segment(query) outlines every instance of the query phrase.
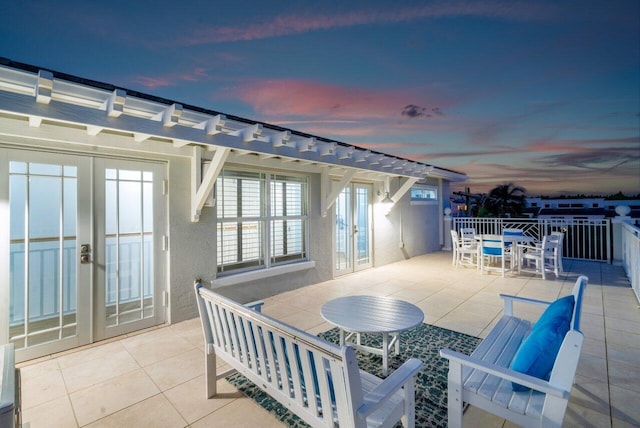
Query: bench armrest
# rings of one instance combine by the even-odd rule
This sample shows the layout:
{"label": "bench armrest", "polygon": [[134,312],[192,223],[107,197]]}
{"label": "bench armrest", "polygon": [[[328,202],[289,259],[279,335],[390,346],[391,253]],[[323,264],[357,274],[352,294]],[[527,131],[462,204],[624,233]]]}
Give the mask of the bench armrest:
{"label": "bench armrest", "polygon": [[563,399],[568,399],[571,392],[552,385],[547,381],[500,366],[454,351],[447,349],[441,349],[440,352],[441,357],[448,359],[451,364],[457,364],[478,370],[488,374],[496,376],[510,382],[514,382],[537,391],[559,397]]}
{"label": "bench armrest", "polygon": [[259,301],[255,301],[244,304],[245,307],[255,310],[257,312],[262,312],[262,306],[264,305],[264,301],[262,300],[257,300]]}
{"label": "bench armrest", "polygon": [[367,417],[385,403],[388,399],[392,397],[394,393],[404,386],[415,377],[423,365],[422,361],[415,358],[411,358],[405,362],[395,371],[385,379],[376,387],[364,396],[364,403],[357,411],[358,416],[363,419]]}
{"label": "bench armrest", "polygon": [[513,316],[513,301],[529,304],[547,306],[551,304],[552,302],[535,299],[532,299],[518,296],[503,294],[498,295],[504,300],[504,305],[503,314],[509,316]]}

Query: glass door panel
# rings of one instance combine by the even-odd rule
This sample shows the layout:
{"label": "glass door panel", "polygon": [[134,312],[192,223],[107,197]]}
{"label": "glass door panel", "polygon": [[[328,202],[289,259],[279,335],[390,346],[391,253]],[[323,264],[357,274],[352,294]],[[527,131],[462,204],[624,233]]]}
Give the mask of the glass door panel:
{"label": "glass door panel", "polygon": [[77,200],[90,189],[81,179],[88,176],[89,164],[85,159],[72,156],[48,155],[19,151],[4,151],[2,161],[8,168],[8,176],[3,176],[1,181],[8,179],[9,221],[9,266],[8,319],[1,320],[8,323],[9,341],[15,344],[19,361],[89,343],[89,330],[79,327],[80,320],[88,317],[88,313],[79,302],[87,298],[90,284],[90,270],[77,263],[79,242],[88,239],[88,219],[80,219]]}
{"label": "glass door panel", "polygon": [[98,287],[100,291],[96,305],[97,321],[96,336],[100,338],[109,337],[164,322],[164,307],[158,300],[162,291],[162,270],[162,253],[158,258],[158,248],[161,244],[164,213],[162,206],[162,181],[164,177],[164,166],[156,164],[126,161],[100,160],[96,162],[96,182],[98,195],[97,210],[104,216],[104,224],[98,226]]}
{"label": "glass door panel", "polygon": [[372,191],[372,187],[368,185],[354,184],[355,192],[355,211],[354,216],[356,224],[356,231],[355,235],[356,245],[355,268],[356,270],[372,266],[371,253],[371,234],[372,228],[371,221],[372,203],[371,199]]}
{"label": "glass door panel", "polygon": [[353,260],[352,241],[353,225],[352,220],[351,197],[351,190],[348,186],[338,197],[335,203],[335,269],[337,274],[349,273],[353,271],[352,258]]}
{"label": "glass door panel", "polygon": [[335,255],[335,274],[340,275],[352,272],[372,266],[371,250],[372,246],[372,209],[371,204],[372,186],[363,184],[350,184],[342,191],[335,202]]}

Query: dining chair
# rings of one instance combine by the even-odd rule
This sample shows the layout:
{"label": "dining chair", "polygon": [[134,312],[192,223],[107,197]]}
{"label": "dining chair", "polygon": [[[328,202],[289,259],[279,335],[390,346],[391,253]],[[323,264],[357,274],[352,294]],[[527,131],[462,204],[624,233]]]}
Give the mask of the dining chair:
{"label": "dining chair", "polygon": [[[496,270],[500,271],[502,276],[504,277],[507,270],[506,263],[506,259],[510,258],[510,266],[509,270],[513,270],[513,263],[511,260],[511,254],[506,252],[505,245],[504,235],[479,235],[479,249],[478,251],[481,274],[484,274],[484,271]],[[491,261],[496,261],[499,259],[500,263],[500,268],[491,266]]]}
{"label": "dining chair", "polygon": [[471,243],[476,244],[477,241],[475,240],[476,232],[475,228],[471,227],[466,227],[468,228],[461,228],[460,231],[461,238],[463,242]]}
{"label": "dining chair", "polygon": [[462,240],[454,230],[451,230],[452,244],[454,252],[452,262],[455,266],[459,266],[460,264],[477,265],[477,258],[478,248],[475,239],[471,242],[466,242]]}
{"label": "dining chair", "polygon": [[[545,235],[540,245],[535,245],[519,244],[519,256],[518,271],[532,272],[537,274],[541,274],[543,280],[546,280],[546,273],[553,272],[558,279],[560,273],[558,259],[558,242],[555,237],[549,235]],[[530,267],[533,262],[533,268]]]}
{"label": "dining chair", "polygon": [[[506,237],[513,237],[524,236],[524,232],[522,229],[512,228],[504,228],[502,231],[502,235]],[[504,245],[506,252],[509,254],[512,265],[517,259],[517,252],[513,250],[518,248],[512,245],[513,243],[509,241],[505,241]]]}
{"label": "dining chair", "polygon": [[558,231],[554,231],[550,233],[550,239],[557,241],[557,259],[556,263],[558,264],[558,268],[560,273],[564,273],[563,265],[562,262],[563,252],[564,232]]}

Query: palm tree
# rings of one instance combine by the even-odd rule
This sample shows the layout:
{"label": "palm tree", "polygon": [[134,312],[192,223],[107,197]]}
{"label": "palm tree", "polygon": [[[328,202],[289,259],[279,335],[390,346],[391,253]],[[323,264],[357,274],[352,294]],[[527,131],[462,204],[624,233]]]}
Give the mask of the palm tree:
{"label": "palm tree", "polygon": [[521,215],[526,205],[526,189],[522,187],[514,185],[513,183],[508,183],[506,184],[498,185],[490,191],[486,199],[484,207],[498,217],[504,217],[506,216],[517,217]]}

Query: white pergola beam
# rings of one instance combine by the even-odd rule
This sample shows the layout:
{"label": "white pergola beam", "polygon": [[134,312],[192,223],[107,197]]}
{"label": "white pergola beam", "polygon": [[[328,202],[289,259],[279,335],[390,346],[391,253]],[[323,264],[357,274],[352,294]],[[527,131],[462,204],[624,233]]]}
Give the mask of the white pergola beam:
{"label": "white pergola beam", "polygon": [[36,86],[35,90],[36,102],[42,104],[49,104],[51,100],[53,88],[53,75],[51,72],[43,70],[39,70],[38,75]]}
{"label": "white pergola beam", "polygon": [[183,108],[181,104],[174,103],[166,108],[162,111],[154,115],[152,118],[154,120],[160,121],[164,127],[173,127],[178,123],[183,111]]}
{"label": "white pergola beam", "polygon": [[342,148],[338,148],[337,152],[338,156],[338,159],[342,160],[351,158],[356,148],[352,147],[340,147]]}
{"label": "white pergola beam", "polygon": [[298,152],[302,153],[303,152],[312,152],[317,151],[316,143],[315,138],[311,137],[307,138],[305,138],[296,142],[296,145],[298,149]]}
{"label": "white pergola beam", "polygon": [[117,118],[123,113],[126,100],[126,92],[123,90],[115,89],[106,101],[105,108],[108,116],[111,117]]}
{"label": "white pergola beam", "polygon": [[40,126],[42,122],[42,117],[33,116],[29,116],[28,120],[29,122],[29,126],[37,128],[40,127]]}
{"label": "white pergola beam", "polygon": [[209,119],[195,125],[193,128],[198,129],[204,130],[207,135],[214,135],[222,132],[222,128],[226,122],[226,116],[219,114]]}
{"label": "white pergola beam", "polygon": [[371,156],[372,153],[368,150],[356,150],[353,156],[354,162],[359,163],[359,162],[363,162],[365,161],[367,157]]}
{"label": "white pergola beam", "polygon": [[274,134],[270,137],[270,141],[272,145],[273,148],[276,148],[290,145],[290,141],[291,137],[290,131],[282,131],[275,134]]}
{"label": "white pergola beam", "polygon": [[336,145],[335,143],[322,143],[324,144],[320,144],[318,150],[318,154],[322,157],[335,155]]}
{"label": "white pergola beam", "polygon": [[245,128],[229,133],[229,135],[242,137],[243,142],[248,143],[257,140],[261,134],[263,126],[260,124],[256,123]]}
{"label": "white pergola beam", "polygon": [[86,128],[87,134],[91,136],[94,136],[100,133],[105,128],[103,128],[99,126],[87,125]]}
{"label": "white pergola beam", "polygon": [[152,136],[149,134],[134,132],[133,135],[134,141],[140,143],[138,142],[142,142],[150,138]]}

